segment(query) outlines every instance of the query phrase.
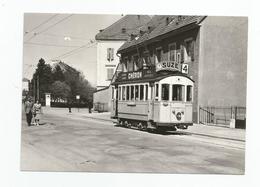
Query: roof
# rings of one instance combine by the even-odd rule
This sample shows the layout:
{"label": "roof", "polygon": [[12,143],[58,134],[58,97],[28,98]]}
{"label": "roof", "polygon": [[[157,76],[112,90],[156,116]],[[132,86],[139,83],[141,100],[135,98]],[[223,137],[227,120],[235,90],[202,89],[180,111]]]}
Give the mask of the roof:
{"label": "roof", "polygon": [[[147,15],[127,15],[125,16],[102,31],[95,36],[96,40],[126,40],[128,39],[130,34],[135,32],[138,31],[139,28],[144,25],[151,20],[151,17]],[[124,33],[122,29],[126,29]]]}
{"label": "roof", "polygon": [[198,25],[202,21],[205,19],[205,16],[178,16],[160,15],[162,16],[157,16],[149,22],[144,26],[142,28],[144,33],[139,35],[137,38],[126,42],[119,48],[118,52],[120,52],[131,47],[153,39],[179,29],[194,23]]}
{"label": "roof", "polygon": [[168,77],[173,76],[180,76],[185,77],[189,79],[194,82],[190,77],[185,74],[182,73],[178,71],[170,72],[172,71],[167,71],[157,72],[149,70],[143,70],[142,73],[143,75],[144,76],[136,79],[127,79],[128,75],[128,73],[133,73],[131,72],[121,72],[117,78],[115,82],[111,83],[111,85],[135,83],[152,82],[160,81],[161,80]]}

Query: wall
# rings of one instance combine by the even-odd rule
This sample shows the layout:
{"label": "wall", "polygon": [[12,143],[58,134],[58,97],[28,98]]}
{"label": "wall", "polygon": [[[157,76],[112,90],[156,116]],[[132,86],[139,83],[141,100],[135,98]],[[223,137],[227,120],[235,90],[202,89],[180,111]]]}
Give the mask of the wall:
{"label": "wall", "polygon": [[[101,40],[97,41],[97,85],[97,89],[101,89],[107,86],[109,86],[110,82],[110,80],[107,80],[107,69],[110,68],[114,68],[114,72],[116,68],[116,67],[119,62],[119,58],[116,54],[116,53],[119,48],[125,41],[99,41]],[[114,60],[112,61],[108,61],[107,56],[107,48],[114,48]]]}
{"label": "wall", "polygon": [[106,103],[108,107],[108,111],[111,111],[111,102],[112,94],[112,90],[111,85],[108,89],[104,89],[100,91],[94,93],[93,96],[93,102],[94,104],[99,102],[100,103]]}
{"label": "wall", "polygon": [[234,105],[239,106],[246,106],[246,87],[247,65],[247,18],[243,17],[207,17],[202,23],[200,31],[200,43],[199,66],[199,95],[198,97],[200,106],[230,106]]}

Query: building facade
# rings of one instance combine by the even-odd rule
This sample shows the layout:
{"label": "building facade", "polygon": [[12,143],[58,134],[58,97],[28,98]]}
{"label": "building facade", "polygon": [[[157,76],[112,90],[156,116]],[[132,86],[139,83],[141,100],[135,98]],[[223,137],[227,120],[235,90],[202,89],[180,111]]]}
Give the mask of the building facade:
{"label": "building facade", "polygon": [[180,70],[195,81],[193,97],[193,121],[198,122],[199,106],[246,106],[246,76],[247,42],[247,18],[241,17],[217,17],[195,16],[156,16],[151,21],[155,20],[156,24],[148,24],[142,28],[138,34],[132,34],[131,40],[126,42],[118,51],[121,56],[121,67],[123,72],[137,72],[146,69],[154,70],[163,64],[172,62],[180,64]]}
{"label": "building facade", "polygon": [[110,98],[108,94],[111,92],[111,88],[109,88],[112,79],[115,73],[117,66],[119,63],[119,56],[117,56],[117,51],[129,38],[131,33],[138,32],[137,30],[151,19],[149,16],[143,15],[142,16],[138,15],[126,15],[119,20],[103,30],[98,33],[95,38],[97,43],[97,69],[96,76],[97,74],[96,90],[97,90],[94,94],[94,108],[101,108],[97,105],[102,105],[102,108],[105,108],[105,112],[110,110]]}

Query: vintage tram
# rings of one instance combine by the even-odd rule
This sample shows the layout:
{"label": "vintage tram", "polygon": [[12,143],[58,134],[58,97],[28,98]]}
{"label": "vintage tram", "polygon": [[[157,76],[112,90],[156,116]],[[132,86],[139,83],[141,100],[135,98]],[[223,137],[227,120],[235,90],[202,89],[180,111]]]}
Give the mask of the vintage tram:
{"label": "vintage tram", "polygon": [[177,71],[172,71],[172,68],[161,68],[165,66],[161,66],[156,70],[144,70],[132,72],[120,72],[116,79],[112,84],[112,105],[111,118],[117,118],[119,126],[133,127],[144,130],[174,131],[178,129],[186,129],[193,124],[192,119],[192,113],[193,91],[194,81],[185,74],[178,71],[178,67],[174,69]]}

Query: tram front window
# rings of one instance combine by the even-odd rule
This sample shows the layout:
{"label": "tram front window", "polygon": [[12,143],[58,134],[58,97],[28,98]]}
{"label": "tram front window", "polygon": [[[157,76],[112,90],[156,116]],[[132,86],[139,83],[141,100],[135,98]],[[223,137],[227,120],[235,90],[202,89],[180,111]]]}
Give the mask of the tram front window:
{"label": "tram front window", "polygon": [[167,101],[169,100],[169,84],[162,84],[161,97],[162,100]]}
{"label": "tram front window", "polygon": [[129,100],[130,96],[129,86],[127,86],[126,89],[126,100]]}
{"label": "tram front window", "polygon": [[182,85],[172,85],[172,101],[183,101],[184,99],[184,86]]}
{"label": "tram front window", "polygon": [[192,86],[188,85],[187,88],[186,101],[188,102],[192,101]]}

